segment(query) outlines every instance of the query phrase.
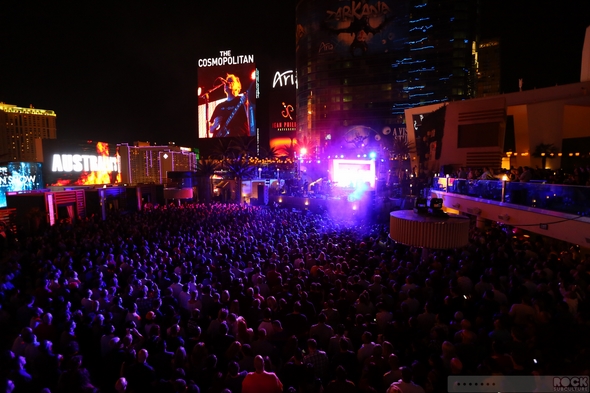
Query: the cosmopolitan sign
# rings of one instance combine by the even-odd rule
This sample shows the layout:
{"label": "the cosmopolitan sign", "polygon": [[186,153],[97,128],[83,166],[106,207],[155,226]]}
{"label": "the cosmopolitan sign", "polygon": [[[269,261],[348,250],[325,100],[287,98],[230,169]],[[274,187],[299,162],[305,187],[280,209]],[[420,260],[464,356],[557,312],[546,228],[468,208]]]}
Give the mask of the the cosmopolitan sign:
{"label": "the cosmopolitan sign", "polygon": [[103,156],[97,155],[65,154],[54,154],[52,158],[51,171],[54,172],[118,172],[118,161],[116,157]]}
{"label": "the cosmopolitan sign", "polygon": [[230,49],[225,51],[220,51],[219,57],[208,58],[200,59],[198,61],[198,67],[205,67],[218,66],[243,64],[254,63],[254,55],[232,55]]}

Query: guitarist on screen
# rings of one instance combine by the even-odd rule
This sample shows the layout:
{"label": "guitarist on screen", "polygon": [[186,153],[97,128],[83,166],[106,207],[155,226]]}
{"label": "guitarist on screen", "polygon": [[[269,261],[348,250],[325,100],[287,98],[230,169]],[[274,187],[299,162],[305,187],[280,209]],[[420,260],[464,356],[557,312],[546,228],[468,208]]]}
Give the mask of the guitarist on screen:
{"label": "guitarist on screen", "polygon": [[227,96],[227,100],[216,106],[211,117],[209,131],[212,137],[225,137],[250,136],[250,128],[246,110],[248,103],[247,92],[240,94],[242,88],[240,80],[236,75],[228,74],[224,82],[224,91]]}

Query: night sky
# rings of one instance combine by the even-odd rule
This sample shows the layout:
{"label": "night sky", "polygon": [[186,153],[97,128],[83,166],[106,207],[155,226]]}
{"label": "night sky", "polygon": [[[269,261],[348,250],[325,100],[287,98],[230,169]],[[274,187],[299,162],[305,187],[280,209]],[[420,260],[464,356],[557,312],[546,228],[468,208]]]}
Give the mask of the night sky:
{"label": "night sky", "polygon": [[[19,1],[3,3],[0,14],[0,101],[21,106],[55,110],[57,114],[58,138],[79,138],[120,142],[147,141],[163,144],[173,141],[180,145],[192,146],[196,144],[197,59],[217,54],[219,50],[229,49],[238,54],[256,53],[272,58],[294,58],[295,0],[235,0],[160,2],[147,0],[110,2],[63,1],[50,3]],[[525,90],[579,81],[581,53],[585,29],[590,23],[590,0],[566,0],[546,9],[545,2],[526,0],[482,0],[482,38],[500,37],[503,44],[503,90],[507,92],[518,90],[518,78],[523,78]]]}

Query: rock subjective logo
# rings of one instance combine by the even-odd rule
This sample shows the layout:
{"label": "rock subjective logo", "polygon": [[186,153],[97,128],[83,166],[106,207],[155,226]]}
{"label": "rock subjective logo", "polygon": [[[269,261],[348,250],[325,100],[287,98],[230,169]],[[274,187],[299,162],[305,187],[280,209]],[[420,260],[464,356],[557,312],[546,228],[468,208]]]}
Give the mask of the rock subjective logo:
{"label": "rock subjective logo", "polygon": [[553,391],[558,392],[589,392],[589,376],[554,376],[553,379]]}
{"label": "rock subjective logo", "polygon": [[590,377],[585,375],[550,375],[546,376],[532,375],[527,376],[449,376],[447,385],[449,393],[474,392],[488,393],[507,392],[537,392],[541,393],[558,392],[590,392]]}

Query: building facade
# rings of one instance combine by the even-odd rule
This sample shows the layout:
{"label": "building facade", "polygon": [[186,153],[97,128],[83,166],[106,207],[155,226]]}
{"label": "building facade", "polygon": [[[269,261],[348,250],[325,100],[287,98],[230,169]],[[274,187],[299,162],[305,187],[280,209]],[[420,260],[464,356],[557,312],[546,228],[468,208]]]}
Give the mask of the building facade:
{"label": "building facade", "polygon": [[421,0],[347,1],[325,0],[321,1],[301,0],[297,7],[297,71],[298,79],[297,110],[297,134],[299,142],[307,145],[319,156],[335,154],[349,150],[377,150],[386,148],[392,137],[406,138],[404,111],[411,107],[474,97],[476,80],[475,63],[477,47],[477,3],[469,0]]}
{"label": "building facade", "polygon": [[496,39],[483,41],[479,45],[477,61],[477,92],[476,97],[485,97],[497,95],[501,93],[500,87],[501,79],[501,58],[500,41]]}
{"label": "building facade", "polygon": [[167,146],[148,146],[137,143],[134,147],[124,143],[118,145],[118,152],[120,159],[121,183],[129,185],[144,184],[165,184],[167,180],[167,173],[174,171],[194,171],[196,167],[196,159],[195,154],[190,149],[173,145]]}
{"label": "building facade", "polygon": [[0,161],[17,161],[40,162],[42,160],[37,151],[37,142],[43,139],[56,139],[56,115],[54,111],[34,108],[23,108],[8,104],[0,103]]}
{"label": "building facade", "polygon": [[543,156],[535,156],[538,145],[552,145],[556,151],[547,154],[545,166],[551,169],[564,168],[570,170],[576,165],[586,165],[590,156],[590,93],[590,82],[583,82],[448,103],[413,108],[406,111],[409,139],[416,148],[414,154],[421,169],[437,173],[463,166],[477,168],[488,166],[494,169],[524,166],[541,167]]}

